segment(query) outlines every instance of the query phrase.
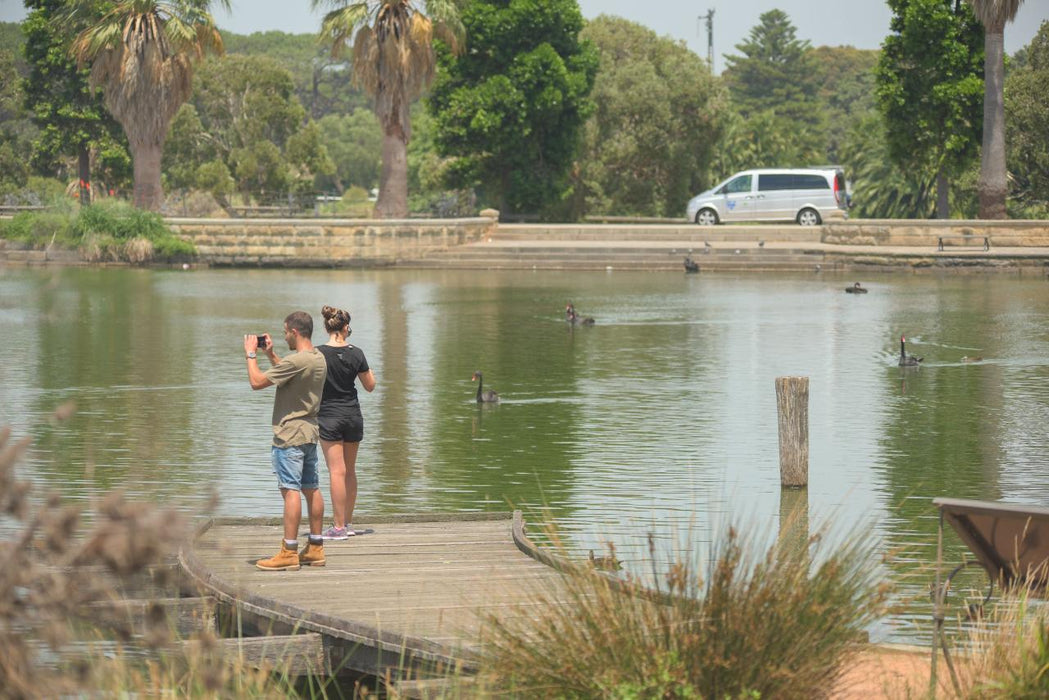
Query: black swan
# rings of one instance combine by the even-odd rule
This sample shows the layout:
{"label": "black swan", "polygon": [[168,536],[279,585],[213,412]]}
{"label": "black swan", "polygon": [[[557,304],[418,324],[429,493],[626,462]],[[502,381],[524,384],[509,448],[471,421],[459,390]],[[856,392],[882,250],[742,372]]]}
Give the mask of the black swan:
{"label": "black swan", "polygon": [[608,555],[601,555],[595,556],[594,551],[590,549],[588,560],[589,565],[596,570],[615,571],[622,569],[622,563],[615,555],[614,551]]}
{"label": "black swan", "polygon": [[900,355],[898,363],[899,366],[917,366],[922,362],[923,358],[912,355],[907,355],[905,348],[905,337],[901,335],[900,344]]}
{"label": "black swan", "polygon": [[580,317],[577,313],[572,302],[568,302],[565,312],[566,316],[566,321],[572,325],[594,325],[595,321],[592,317]]}
{"label": "black swan", "polygon": [[684,258],[684,268],[686,273],[697,273],[701,270],[699,264],[694,261],[689,255]]}
{"label": "black swan", "polygon": [[492,390],[483,391],[483,382],[482,373],[479,371],[475,371],[471,380],[479,382],[476,397],[476,401],[479,403],[498,403],[500,399],[497,393]]}
{"label": "black swan", "polygon": [[860,294],[864,294],[869,293],[867,289],[862,287],[859,282],[855,282],[852,287],[846,287],[845,290],[846,293]]}

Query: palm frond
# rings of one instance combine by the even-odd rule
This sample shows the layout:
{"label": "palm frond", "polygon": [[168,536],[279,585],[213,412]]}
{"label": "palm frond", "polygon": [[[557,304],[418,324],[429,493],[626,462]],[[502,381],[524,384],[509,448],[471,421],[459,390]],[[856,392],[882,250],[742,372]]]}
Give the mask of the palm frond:
{"label": "palm frond", "polygon": [[323,43],[332,42],[331,54],[333,58],[341,57],[345,47],[350,41],[358,27],[366,26],[370,18],[371,13],[367,2],[359,2],[327,12],[322,21],[319,39]]}
{"label": "palm frond", "polygon": [[977,18],[985,27],[1004,27],[1005,24],[1014,20],[1017,13],[1024,0],[968,0]]}
{"label": "palm frond", "polygon": [[435,29],[435,35],[447,44],[455,54],[459,54],[464,43],[465,29],[461,22],[458,8],[455,0],[428,0],[426,4],[427,15],[434,25]]}

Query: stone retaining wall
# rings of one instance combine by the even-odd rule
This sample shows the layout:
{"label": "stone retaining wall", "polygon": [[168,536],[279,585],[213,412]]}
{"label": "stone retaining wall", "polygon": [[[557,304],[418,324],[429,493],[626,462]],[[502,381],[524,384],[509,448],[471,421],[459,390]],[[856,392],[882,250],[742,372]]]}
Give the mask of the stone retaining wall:
{"label": "stone retaining wall", "polygon": [[201,262],[219,266],[252,266],[337,267],[391,265],[404,258],[418,258],[428,253],[478,241],[491,235],[496,229],[497,219],[489,216],[463,219],[419,220],[282,219],[264,220],[220,219],[166,219],[178,237],[195,244]]}
{"label": "stone retaining wall", "polygon": [[982,246],[983,238],[988,237],[991,247],[1049,247],[1049,221],[1027,220],[981,221],[965,220],[854,220],[823,224],[822,243],[858,245],[936,247],[941,236],[955,238],[943,238],[944,246],[973,245]]}

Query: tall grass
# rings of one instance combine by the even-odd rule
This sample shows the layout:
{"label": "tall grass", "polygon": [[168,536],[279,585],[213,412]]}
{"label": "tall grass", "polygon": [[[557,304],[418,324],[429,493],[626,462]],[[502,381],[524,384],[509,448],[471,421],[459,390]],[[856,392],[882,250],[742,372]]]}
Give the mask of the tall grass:
{"label": "tall grass", "polygon": [[560,589],[537,594],[538,618],[490,619],[480,682],[492,691],[524,696],[579,698],[805,698],[826,696],[843,671],[844,660],[859,646],[863,628],[882,614],[889,590],[879,582],[874,544],[857,536],[827,553],[824,537],[810,537],[807,548],[773,547],[759,558],[751,541],[734,528],[727,529],[704,572],[693,561],[661,557],[650,537],[655,587],[634,575],[619,581],[592,569],[567,569]]}
{"label": "tall grass", "polygon": [[963,698],[995,700],[1049,698],[1049,608],[1044,601],[1033,602],[1034,591],[1026,588],[1007,592],[984,620],[969,627],[962,644],[966,653],[960,654],[957,662],[960,693],[944,681],[940,682],[941,689]]}
{"label": "tall grass", "polygon": [[36,249],[57,246],[61,248],[78,250],[83,258],[92,262],[128,262],[139,264],[155,261],[181,261],[191,259],[196,253],[192,244],[177,238],[158,214],[141,210],[119,200],[105,199],[89,207],[77,208],[67,205],[56,207],[44,212],[22,212],[7,222],[0,222],[0,237],[20,242]]}

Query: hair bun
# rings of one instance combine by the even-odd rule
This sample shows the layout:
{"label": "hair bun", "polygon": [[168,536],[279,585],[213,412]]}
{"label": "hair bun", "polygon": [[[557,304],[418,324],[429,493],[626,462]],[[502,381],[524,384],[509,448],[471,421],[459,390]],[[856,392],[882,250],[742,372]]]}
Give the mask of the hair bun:
{"label": "hair bun", "polygon": [[321,311],[322,315],[325,319],[331,318],[338,313],[338,309],[328,305],[323,306]]}

